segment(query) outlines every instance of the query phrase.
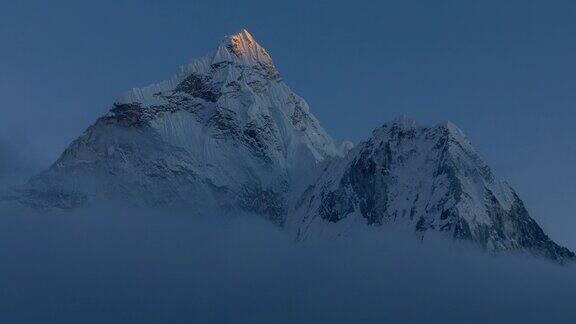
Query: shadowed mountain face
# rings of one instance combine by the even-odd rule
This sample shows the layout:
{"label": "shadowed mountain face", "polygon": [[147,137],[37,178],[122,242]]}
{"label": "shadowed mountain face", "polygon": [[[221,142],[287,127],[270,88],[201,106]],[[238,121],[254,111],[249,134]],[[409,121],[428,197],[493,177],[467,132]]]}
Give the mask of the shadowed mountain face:
{"label": "shadowed mountain face", "polygon": [[315,181],[308,185],[295,205],[291,227],[298,237],[304,238],[330,234],[330,222],[337,233],[360,224],[376,226],[395,226],[413,231],[423,238],[430,231],[445,233],[456,239],[471,241],[490,251],[515,250],[525,249],[560,262],[574,257],[574,253],[552,242],[529,215],[517,194],[507,184],[497,180],[460,130],[454,124],[446,123],[431,127],[421,126],[406,118],[400,118],[375,130],[370,138],[349,153],[345,158],[336,160],[320,172]]}
{"label": "shadowed mountain face", "polygon": [[79,208],[107,203],[111,201],[141,206],[181,208],[200,214],[207,210],[232,213],[238,210],[261,215],[302,239],[326,235],[339,235],[351,228],[362,226],[396,226],[416,232],[422,238],[432,231],[475,243],[490,251],[513,250],[529,251],[559,262],[574,258],[574,254],[550,240],[529,216],[520,199],[509,186],[496,179],[461,131],[450,122],[428,128],[406,118],[400,118],[375,130],[370,138],[353,149],[346,143],[338,147],[310,112],[307,103],[291,91],[282,80],[269,55],[246,30],[225,38],[215,51],[186,65],[170,80],[126,92],[116,101],[108,114],[100,118],[72,143],[50,168],[30,180],[28,184],[12,192],[8,197],[37,208]]}

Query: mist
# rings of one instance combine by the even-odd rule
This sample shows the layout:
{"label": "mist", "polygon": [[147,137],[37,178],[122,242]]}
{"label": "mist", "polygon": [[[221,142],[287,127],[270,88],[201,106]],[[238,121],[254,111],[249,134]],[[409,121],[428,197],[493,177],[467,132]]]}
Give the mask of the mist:
{"label": "mist", "polygon": [[48,166],[50,162],[46,160],[42,160],[40,156],[36,155],[37,152],[33,150],[29,142],[23,137],[17,136],[13,134],[12,138],[3,134],[2,130],[0,130],[0,191],[5,190],[17,185],[24,183],[33,175],[39,172],[44,168]]}
{"label": "mist", "polygon": [[0,273],[0,321],[14,323],[23,322],[102,322],[264,323],[437,322],[567,322],[576,318],[576,269],[573,265],[561,266],[527,255],[502,254],[492,255],[437,237],[426,237],[422,243],[412,236],[385,229],[366,229],[338,239],[298,242],[276,227],[257,217],[245,215],[226,217],[216,215],[190,216],[185,212],[138,211],[107,207],[70,213],[38,213],[5,204],[1,208],[0,229],[0,257],[3,261]]}

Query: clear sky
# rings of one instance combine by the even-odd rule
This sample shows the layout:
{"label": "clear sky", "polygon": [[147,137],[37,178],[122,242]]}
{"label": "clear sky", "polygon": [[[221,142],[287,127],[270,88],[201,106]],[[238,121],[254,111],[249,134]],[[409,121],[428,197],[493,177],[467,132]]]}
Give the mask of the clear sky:
{"label": "clear sky", "polygon": [[0,144],[11,148],[19,163],[42,168],[51,163],[74,138],[99,116],[105,113],[116,96],[124,90],[169,78],[178,66],[213,49],[223,36],[246,27],[269,52],[287,83],[308,101],[313,112],[333,138],[357,142],[368,136],[374,127],[402,113],[428,125],[449,119],[461,127],[498,175],[516,188],[534,217],[554,239],[576,250],[576,91],[576,3],[572,1],[409,1],[164,1],[102,1],[4,1],[0,12]]}

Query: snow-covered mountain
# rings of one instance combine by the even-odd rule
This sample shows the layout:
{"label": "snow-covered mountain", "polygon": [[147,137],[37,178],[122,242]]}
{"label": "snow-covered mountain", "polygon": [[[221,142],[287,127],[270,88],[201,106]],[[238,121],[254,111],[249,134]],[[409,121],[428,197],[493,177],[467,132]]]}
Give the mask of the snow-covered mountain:
{"label": "snow-covered mountain", "polygon": [[70,145],[51,168],[31,180],[22,199],[38,207],[50,206],[71,207],[112,199],[137,204],[178,206],[183,205],[198,210],[217,205],[228,208],[238,207],[265,215],[280,224],[285,219],[287,207],[286,193],[290,191],[291,179],[326,159],[342,155],[334,142],[310,112],[306,102],[290,90],[282,80],[269,55],[245,29],[239,33],[226,37],[213,53],[182,66],[177,74],[170,80],[126,92],[116,101],[109,113],[98,120]]}
{"label": "snow-covered mountain", "polygon": [[171,80],[126,92],[113,105],[109,113],[100,118],[72,143],[50,168],[30,180],[28,184],[11,194],[11,198],[38,208],[75,208],[113,201],[141,206],[186,208],[192,212],[214,211],[255,213],[269,219],[301,239],[323,235],[338,235],[353,227],[394,225],[415,232],[422,237],[432,231],[473,242],[489,250],[526,250],[559,261],[574,258],[574,254],[550,240],[530,217],[519,198],[509,186],[497,180],[460,130],[449,122],[429,128],[403,117],[377,128],[368,140],[353,148],[350,143],[336,144],[310,112],[306,102],[290,90],[281,78],[269,55],[245,29],[237,34],[226,37],[212,53],[183,66]]}
{"label": "snow-covered mountain", "polygon": [[560,261],[574,257],[574,253],[550,240],[528,214],[521,200],[509,185],[496,179],[490,169],[483,161],[460,129],[450,122],[431,127],[418,125],[415,121],[401,117],[374,130],[372,136],[354,149],[344,158],[335,160],[326,167],[305,187],[293,207],[291,220],[286,226],[300,238],[339,234],[359,225],[392,226],[415,232],[422,237],[431,231],[445,233],[455,238],[474,242],[490,251],[526,249],[551,259]]}

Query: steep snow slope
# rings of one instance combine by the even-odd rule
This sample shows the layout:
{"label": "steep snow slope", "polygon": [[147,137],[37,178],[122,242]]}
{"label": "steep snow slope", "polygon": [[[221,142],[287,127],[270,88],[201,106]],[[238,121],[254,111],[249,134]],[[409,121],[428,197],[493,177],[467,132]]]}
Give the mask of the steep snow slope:
{"label": "steep snow slope", "polygon": [[155,205],[188,204],[196,207],[215,191],[225,195],[225,199],[209,199],[219,204],[223,201],[228,205],[237,205],[272,218],[280,224],[284,219],[286,204],[284,196],[291,186],[290,179],[301,170],[310,169],[326,158],[340,155],[340,151],[310,112],[306,102],[291,91],[282,80],[269,55],[246,30],[225,38],[213,53],[181,67],[179,73],[170,80],[139,89],[133,89],[120,97],[107,115],[101,118],[70,146],[51,168],[31,181],[22,199],[37,206],[73,207],[101,199],[118,199],[125,201]]}
{"label": "steep snow slope", "polygon": [[450,122],[431,127],[421,126],[414,121],[401,117],[376,129],[370,138],[349,153],[344,159],[336,160],[322,170],[315,180],[306,186],[294,206],[293,217],[286,226],[300,238],[304,238],[322,235],[337,235],[358,226],[391,224],[417,233],[422,237],[429,231],[445,232],[456,238],[474,242],[491,251],[525,249],[558,261],[574,257],[573,253],[550,240],[530,217],[516,193],[506,184],[496,179],[459,128]]}

